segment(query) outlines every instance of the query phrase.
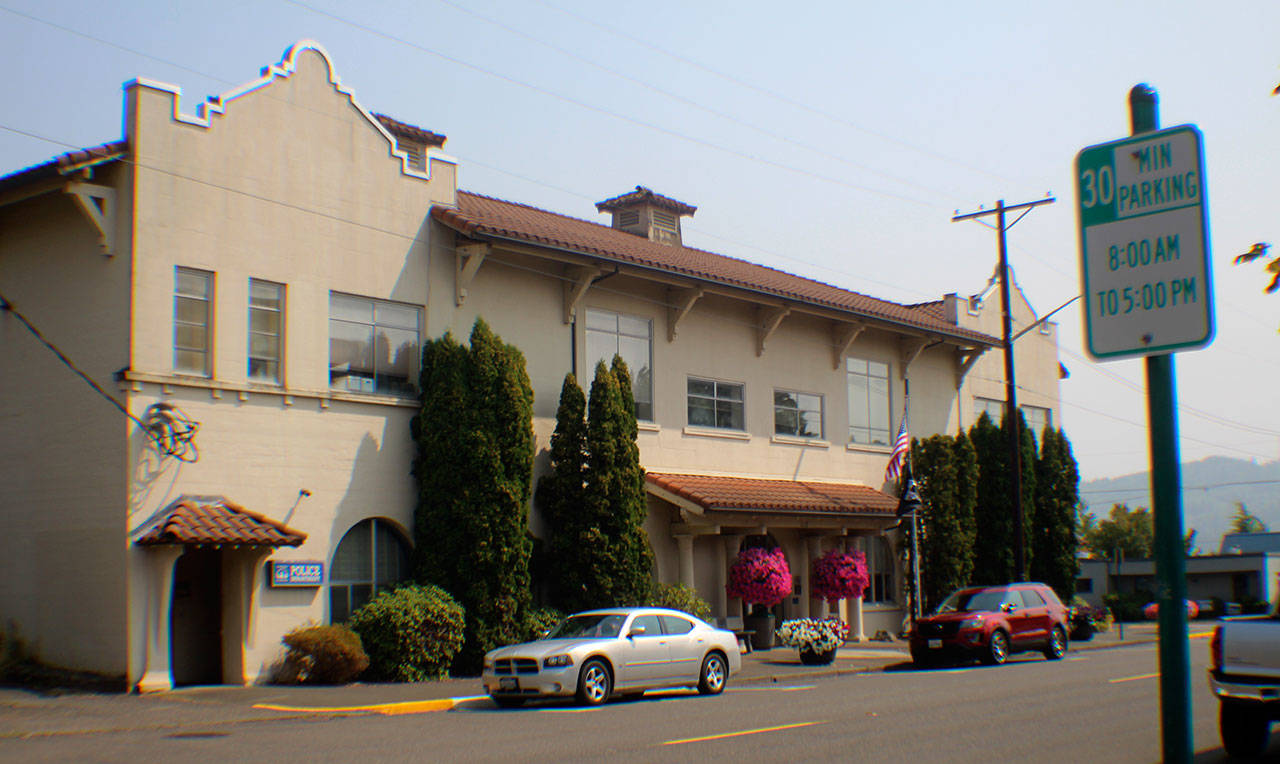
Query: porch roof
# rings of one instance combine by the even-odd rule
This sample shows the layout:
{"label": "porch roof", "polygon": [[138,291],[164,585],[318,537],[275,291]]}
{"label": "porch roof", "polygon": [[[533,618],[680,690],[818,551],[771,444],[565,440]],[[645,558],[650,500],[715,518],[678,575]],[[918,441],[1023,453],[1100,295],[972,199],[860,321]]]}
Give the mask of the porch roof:
{"label": "porch roof", "polygon": [[179,544],[187,545],[299,546],[306,540],[305,534],[222,498],[212,499],[183,498],[177,501],[154,520],[150,529],[136,541],[141,545]]}
{"label": "porch roof", "polygon": [[676,497],[694,505],[703,512],[721,511],[834,516],[873,516],[890,520],[895,519],[898,499],[866,485],[729,476],[715,476],[650,472],[645,476],[649,493]]}

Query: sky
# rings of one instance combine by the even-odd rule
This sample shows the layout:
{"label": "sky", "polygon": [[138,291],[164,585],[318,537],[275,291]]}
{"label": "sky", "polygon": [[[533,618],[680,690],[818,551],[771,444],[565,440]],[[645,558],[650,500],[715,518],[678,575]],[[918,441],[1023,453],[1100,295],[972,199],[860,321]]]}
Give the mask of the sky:
{"label": "sky", "polygon": [[[1078,225],[1073,160],[1082,147],[1128,136],[1128,92],[1146,82],[1159,92],[1161,126],[1195,123],[1203,133],[1217,332],[1211,346],[1175,355],[1181,459],[1220,455],[1263,462],[1280,459],[1280,402],[1275,393],[1280,363],[1280,293],[1266,296],[1263,266],[1230,264],[1255,241],[1280,242],[1276,181],[1280,176],[1280,47],[1280,2],[1153,2],[989,3],[777,2],[657,0],[628,4],[567,0],[418,0],[351,3],[321,0],[87,2],[80,0],[0,0],[0,175],[121,136],[122,83],[140,76],[181,86],[188,113],[201,100],[249,81],[299,39],[315,39],[329,52],[339,76],[365,107],[448,136],[447,153],[459,160],[459,188],[608,224],[593,204],[641,185],[699,207],[684,228],[684,243],[906,304],[982,291],[998,259],[995,232],[975,222],[950,222],[955,213],[1055,196],[1008,230],[1009,257],[1017,282],[1042,316],[1080,293]],[[1071,376],[1061,382],[1061,420],[1085,480],[1147,470],[1146,374],[1141,359],[1093,363],[1084,353],[1078,302],[1058,313],[1060,356]]]}

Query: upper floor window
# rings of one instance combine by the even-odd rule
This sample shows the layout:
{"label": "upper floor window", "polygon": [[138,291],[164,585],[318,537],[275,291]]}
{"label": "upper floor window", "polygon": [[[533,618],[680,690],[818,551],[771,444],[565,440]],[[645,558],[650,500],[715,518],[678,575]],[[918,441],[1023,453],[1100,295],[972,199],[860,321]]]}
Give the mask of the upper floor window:
{"label": "upper floor window", "polygon": [[847,374],[849,417],[849,443],[865,445],[879,445],[888,446],[890,442],[889,366],[883,363],[854,358],[847,358]]}
{"label": "upper floor window", "polygon": [[687,382],[688,424],[694,426],[738,430],[745,430],[744,388],[742,384],[699,379],[690,377]]}
{"label": "upper floor window", "polygon": [[249,283],[247,374],[250,380],[277,384],[281,382],[282,326],[284,287],[280,284],[250,278]]}
{"label": "upper floor window", "polygon": [[174,314],[174,369],[178,372],[207,376],[211,375],[210,352],[210,327],[213,274],[206,271],[178,267],[175,271]]}
{"label": "upper floor window", "polygon": [[775,434],[809,438],[821,438],[823,434],[823,398],[819,395],[774,389],[774,412]]}
{"label": "upper floor window", "polygon": [[330,293],[330,385],[335,389],[363,392],[406,395],[415,392],[414,375],[419,367],[421,307],[336,293]]}
{"label": "upper floor window", "polygon": [[620,355],[630,371],[637,420],[653,421],[652,346],[651,320],[595,309],[587,309],[586,314],[586,351],[587,369],[594,370],[596,364],[601,361],[610,366],[615,355]]}
{"label": "upper floor window", "polygon": [[974,410],[975,422],[980,419],[983,413],[987,413],[993,423],[999,426],[1004,416],[1005,408],[1005,401],[978,397],[974,398]]}
{"label": "upper floor window", "polygon": [[1025,405],[1019,407],[1023,414],[1024,420],[1027,426],[1038,439],[1040,437],[1044,429],[1052,426],[1052,412],[1050,409],[1036,406]]}

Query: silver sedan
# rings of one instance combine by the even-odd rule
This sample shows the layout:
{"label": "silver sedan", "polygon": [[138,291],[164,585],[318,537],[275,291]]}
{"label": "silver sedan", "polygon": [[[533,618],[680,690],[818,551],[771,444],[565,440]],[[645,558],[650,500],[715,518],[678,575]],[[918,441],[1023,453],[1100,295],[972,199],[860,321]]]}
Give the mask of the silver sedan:
{"label": "silver sedan", "polygon": [[485,656],[482,679],[485,691],[499,706],[514,707],[531,698],[575,696],[582,705],[602,704],[615,694],[628,698],[640,697],[646,690],[671,687],[696,687],[701,694],[722,693],[730,676],[741,669],[741,656],[734,632],[716,628],[684,612],[660,608],[614,608],[589,611],[570,616],[540,640],[495,649]]}

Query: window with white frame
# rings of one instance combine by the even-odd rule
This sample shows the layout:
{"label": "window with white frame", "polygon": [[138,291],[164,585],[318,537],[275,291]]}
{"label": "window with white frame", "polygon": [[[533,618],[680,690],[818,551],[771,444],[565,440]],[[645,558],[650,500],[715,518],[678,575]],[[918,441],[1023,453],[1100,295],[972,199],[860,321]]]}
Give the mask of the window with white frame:
{"label": "window with white frame", "polygon": [[281,284],[255,279],[249,279],[247,373],[251,381],[278,384],[282,381],[281,371],[284,288]]}
{"label": "window with white frame", "polygon": [[849,357],[846,361],[849,411],[849,429],[848,442],[852,444],[884,446],[890,445],[890,406],[889,365],[884,363]]}
{"label": "window with white frame", "polygon": [[993,423],[999,426],[1003,420],[1005,409],[1005,401],[978,397],[974,397],[974,411],[975,423],[985,412],[990,417]]}
{"label": "window with white frame", "polygon": [[888,541],[883,537],[870,538],[869,548],[866,555],[869,580],[869,584],[865,591],[864,600],[869,603],[892,603],[895,597],[893,588],[894,574],[894,563],[892,551]]}
{"label": "window with white frame", "polygon": [[1037,438],[1040,438],[1046,426],[1052,426],[1052,411],[1048,408],[1026,405],[1020,405],[1024,420],[1027,426]]}
{"label": "window with white frame", "polygon": [[603,361],[608,367],[616,354],[626,363],[631,376],[636,419],[653,422],[652,342],[652,323],[649,319],[590,308],[586,310],[586,357],[588,373],[593,373],[597,363]]}
{"label": "window with white frame", "polygon": [[415,377],[420,365],[420,335],[421,307],[330,292],[330,384],[332,389],[411,396],[415,390]]}
{"label": "window with white frame", "polygon": [[356,524],[343,536],[333,556],[329,574],[330,623],[340,623],[345,621],[380,590],[392,588],[407,578],[409,573],[409,553],[407,544],[387,522],[376,519],[367,519]]}
{"label": "window with white frame", "polygon": [[775,434],[805,438],[821,438],[823,434],[823,399],[821,395],[774,389],[774,418]]}
{"label": "window with white frame", "polygon": [[716,381],[689,377],[687,383],[687,422],[692,426],[736,430],[745,430],[744,389],[743,384]]}
{"label": "window with white frame", "polygon": [[207,271],[179,267],[175,268],[174,312],[174,370],[180,373],[210,376],[211,336],[211,305],[213,285],[213,274]]}

